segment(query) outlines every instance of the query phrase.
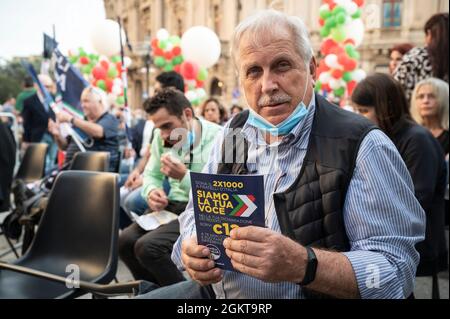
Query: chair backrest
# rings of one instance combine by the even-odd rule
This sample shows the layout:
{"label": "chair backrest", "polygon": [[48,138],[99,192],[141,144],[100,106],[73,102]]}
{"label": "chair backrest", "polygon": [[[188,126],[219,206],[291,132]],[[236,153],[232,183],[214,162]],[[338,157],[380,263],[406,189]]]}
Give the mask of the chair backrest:
{"label": "chair backrest", "polygon": [[44,177],[45,171],[45,162],[48,146],[47,144],[43,143],[37,143],[33,144],[30,144],[27,148],[16,175],[16,179],[21,179],[28,183],[36,181]]}
{"label": "chair backrest", "polygon": [[110,154],[107,152],[79,152],[75,154],[70,167],[70,170],[87,171],[108,172],[109,164],[109,160]]}
{"label": "chair backrest", "polygon": [[117,250],[119,207],[118,174],[78,171],[66,171],[59,174],[49,197],[48,205],[42,217],[38,230],[32,243],[26,254],[21,258],[21,262],[35,265],[36,269],[42,269],[48,272],[63,275],[70,264],[79,267],[81,280],[102,283],[109,283],[115,276],[118,261]]}

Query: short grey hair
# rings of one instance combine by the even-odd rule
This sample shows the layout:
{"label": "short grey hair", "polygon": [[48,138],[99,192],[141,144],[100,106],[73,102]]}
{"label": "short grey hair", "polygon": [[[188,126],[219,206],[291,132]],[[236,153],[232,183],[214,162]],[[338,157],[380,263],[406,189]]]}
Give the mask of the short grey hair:
{"label": "short grey hair", "polygon": [[261,11],[243,20],[236,28],[232,39],[231,54],[236,69],[238,69],[238,54],[242,38],[248,31],[256,35],[263,35],[272,34],[282,26],[286,26],[291,33],[293,37],[297,51],[300,56],[304,60],[306,65],[309,65],[314,54],[312,48],[308,30],[301,18],[296,16],[291,16],[279,11],[272,9]]}
{"label": "short grey hair", "polygon": [[438,104],[439,110],[439,121],[441,128],[445,130],[449,130],[449,84],[442,80],[435,78],[429,78],[419,82],[416,86],[413,92],[411,100],[411,114],[415,121],[423,126],[424,122],[422,116],[421,116],[418,108],[417,97],[419,91],[421,87],[428,85],[432,87]]}
{"label": "short grey hair", "polygon": [[88,86],[83,90],[82,95],[87,94],[89,94],[92,98],[95,94],[97,101],[100,102],[103,107],[104,111],[109,111],[110,109],[109,105],[108,100],[107,94],[101,89],[97,87],[92,86]]}

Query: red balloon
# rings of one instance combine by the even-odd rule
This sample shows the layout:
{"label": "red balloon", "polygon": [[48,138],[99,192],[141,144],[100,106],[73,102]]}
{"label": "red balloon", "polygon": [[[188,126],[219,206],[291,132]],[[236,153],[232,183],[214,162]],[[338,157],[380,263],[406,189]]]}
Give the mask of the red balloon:
{"label": "red balloon", "polygon": [[328,85],[330,84],[324,83],[322,85],[322,90],[326,92],[330,92],[331,90],[330,86]]}
{"label": "red balloon", "polygon": [[333,47],[329,50],[329,54],[334,54],[338,56],[344,53],[345,53],[345,51],[341,46],[337,45]]}
{"label": "red balloon", "polygon": [[154,55],[157,56],[164,56],[164,51],[158,47],[159,48],[155,48],[154,51]]}
{"label": "red balloon", "polygon": [[325,21],[321,18],[319,18],[319,24],[322,28],[325,24]]}
{"label": "red balloon", "polygon": [[181,47],[177,46],[173,48],[172,53],[174,57],[181,55],[182,51]]}
{"label": "red balloon", "polygon": [[199,69],[198,65],[192,62],[186,61],[181,64],[181,68],[180,70],[183,77],[188,80],[192,80],[196,79]]}
{"label": "red balloon", "polygon": [[348,58],[346,53],[342,53],[338,55],[338,62],[341,66],[345,66],[347,63],[349,59],[350,58]]}
{"label": "red balloon", "polygon": [[101,67],[102,67],[106,70],[110,69],[109,68],[109,63],[106,61],[104,60],[100,62]]}
{"label": "red balloon", "polygon": [[357,7],[362,7],[364,4],[364,0],[353,0],[353,2],[354,2],[359,6]]}
{"label": "red balloon", "polygon": [[120,62],[116,62],[116,67],[120,74],[122,70],[122,63],[119,61]]}
{"label": "red balloon", "polygon": [[173,56],[174,57],[172,52],[170,50],[169,52],[165,52],[164,54],[164,58],[169,61],[172,60]]}
{"label": "red balloon", "polygon": [[152,48],[154,49],[158,48],[158,40],[159,39],[156,38],[152,39],[151,44]]}
{"label": "red balloon", "polygon": [[321,46],[321,51],[324,56],[330,54],[330,50],[334,47],[338,46],[337,42],[336,42],[332,39],[328,39],[324,41]]}
{"label": "red balloon", "polygon": [[332,71],[331,75],[336,79],[341,79],[343,76],[343,71],[338,69],[336,69]]}
{"label": "red balloon", "polygon": [[181,65],[178,65],[174,66],[174,71],[180,74],[181,74]]}
{"label": "red balloon", "polygon": [[353,93],[357,85],[357,82],[355,81],[351,81],[347,84],[348,96],[351,96]]}
{"label": "red balloon", "polygon": [[357,61],[353,59],[347,59],[347,60],[344,66],[344,70],[347,71],[352,71],[356,69],[357,67]]}
{"label": "red balloon", "polygon": [[106,79],[105,81],[107,89],[108,92],[112,92],[112,88],[114,83],[113,82],[111,79]]}
{"label": "red balloon", "polygon": [[97,66],[93,68],[92,74],[96,80],[102,80],[106,79],[107,76],[107,72],[104,68],[100,66]]}
{"label": "red balloon", "polygon": [[80,59],[80,63],[83,65],[88,65],[90,62],[89,58],[85,57],[81,57]]}
{"label": "red balloon", "polygon": [[345,45],[349,44],[354,46],[356,45],[354,40],[352,39],[348,39],[344,41],[344,45]]}
{"label": "red balloon", "polygon": [[204,82],[202,81],[196,80],[196,87],[199,88],[203,88],[204,86]]}

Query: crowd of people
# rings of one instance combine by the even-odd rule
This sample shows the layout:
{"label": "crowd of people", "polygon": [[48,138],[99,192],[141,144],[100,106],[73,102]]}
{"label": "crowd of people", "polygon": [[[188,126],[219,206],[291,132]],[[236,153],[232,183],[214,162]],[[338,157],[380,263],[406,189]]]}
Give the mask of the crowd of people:
{"label": "crowd of people", "polygon": [[[48,166],[56,164],[56,150],[65,150],[65,161],[69,163],[80,147],[65,130],[66,125],[81,130],[90,140],[85,150],[110,152],[110,171],[121,173],[121,230],[119,238],[119,255],[135,278],[154,283],[138,298],[412,298],[416,276],[429,276],[448,269],[448,243],[445,238],[449,148],[448,31],[448,14],[436,14],[425,25],[426,47],[414,48],[409,44],[398,45],[391,50],[390,74],[374,73],[358,84],[350,100],[355,113],[342,110],[314,92],[317,65],[306,28],[301,19],[268,9],[246,19],[236,28],[232,45],[232,54],[249,109],[234,104],[228,111],[219,98],[211,97],[195,110],[184,95],[183,77],[173,71],[158,75],[154,95],[144,102],[145,117],[135,120],[131,132],[131,148],[127,139],[123,109],[110,107],[103,91],[93,87],[86,88],[80,97],[85,119],[61,111],[56,114],[46,107],[39,88],[32,89],[28,79],[13,108],[23,119],[23,144],[37,142],[49,144]],[[234,229],[223,243],[237,273],[216,269],[208,248],[197,244],[190,178],[190,172],[232,175],[265,175],[266,228],[250,227]],[[246,163],[225,163],[224,140],[238,128],[245,145]],[[140,216],[163,211],[172,214],[171,221],[147,231],[135,219]],[[132,169],[120,169],[122,158],[135,158]],[[55,86],[49,77],[41,76],[40,81],[51,91]],[[278,152],[275,160],[270,154],[274,149]],[[372,280],[375,266],[378,282]],[[6,197],[1,191],[0,202]]]}

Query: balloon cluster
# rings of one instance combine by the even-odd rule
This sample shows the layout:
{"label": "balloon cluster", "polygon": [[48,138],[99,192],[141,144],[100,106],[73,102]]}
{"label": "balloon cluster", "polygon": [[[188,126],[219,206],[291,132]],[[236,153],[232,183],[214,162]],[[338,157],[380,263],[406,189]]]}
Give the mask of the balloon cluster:
{"label": "balloon cluster", "polygon": [[156,37],[151,42],[154,58],[154,62],[155,66],[166,72],[175,71],[183,76],[185,83],[185,91],[186,96],[193,106],[199,106],[202,101],[206,99],[207,94],[204,88],[208,75],[208,68],[217,63],[220,57],[221,49],[220,41],[215,33],[206,27],[198,26],[189,29],[183,35],[181,39],[177,36],[171,36],[166,29],[161,29],[157,32]]}
{"label": "balloon cluster", "polygon": [[358,69],[358,63],[360,55],[356,48],[361,45],[364,35],[365,28],[361,18],[361,9],[364,4],[364,0],[323,0],[324,4],[320,8],[320,16],[319,23],[321,26],[320,34],[324,40],[321,46],[321,54],[326,57],[319,63],[318,72],[318,80],[316,83],[316,91],[324,93],[331,99],[350,97],[358,82],[366,77],[366,73],[362,69]]}
{"label": "balloon cluster", "polygon": [[183,63],[184,59],[182,55],[182,50],[180,45],[181,41],[180,37],[176,36],[170,36],[169,32],[165,29],[160,29],[157,33],[156,37],[151,42],[154,58],[154,64],[159,68],[163,69],[165,72],[169,72],[175,70],[179,72],[180,66]]}
{"label": "balloon cluster", "polygon": [[[122,64],[119,56],[112,56],[109,60],[107,57],[94,54],[87,54],[84,49],[80,48],[77,55],[69,53],[69,62],[79,69],[83,75],[92,85],[101,89],[107,93],[109,97],[115,100],[116,104],[120,105],[124,105],[125,101],[124,96],[124,90],[122,78]],[[127,57],[125,60],[125,66],[127,67],[131,64],[131,60]]]}

